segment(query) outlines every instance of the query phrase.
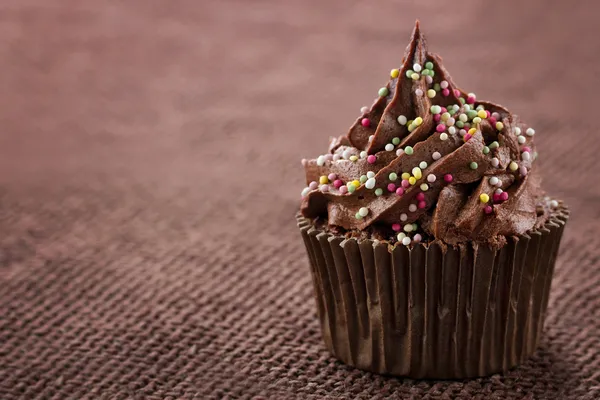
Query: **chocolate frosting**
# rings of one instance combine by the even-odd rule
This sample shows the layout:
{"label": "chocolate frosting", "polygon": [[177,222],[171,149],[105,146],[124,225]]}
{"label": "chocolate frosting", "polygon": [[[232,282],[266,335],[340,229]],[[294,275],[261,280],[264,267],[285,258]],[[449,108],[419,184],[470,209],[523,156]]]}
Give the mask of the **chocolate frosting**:
{"label": "chocolate frosting", "polygon": [[546,221],[553,202],[544,197],[534,162],[537,157],[533,140],[535,132],[502,106],[489,102],[477,100],[475,95],[458,88],[442,64],[442,58],[428,51],[427,44],[417,21],[400,68],[391,72],[391,78],[371,107],[362,109],[363,114],[354,122],[347,135],[331,139],[328,153],[311,160],[303,160],[308,185],[302,192],[301,212],[306,217],[326,222],[330,229],[356,235],[369,234],[392,240],[404,240],[406,245],[426,239],[437,239],[452,245],[469,241],[483,242],[493,245],[504,245],[506,236],[521,235]]}

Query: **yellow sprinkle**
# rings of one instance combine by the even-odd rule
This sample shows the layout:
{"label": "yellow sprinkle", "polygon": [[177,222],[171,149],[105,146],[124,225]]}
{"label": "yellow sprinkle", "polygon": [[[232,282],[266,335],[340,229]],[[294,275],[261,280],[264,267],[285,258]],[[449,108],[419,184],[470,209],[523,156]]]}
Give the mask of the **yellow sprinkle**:
{"label": "yellow sprinkle", "polygon": [[445,122],[446,121],[452,116],[447,112],[444,112],[441,116],[441,120]]}
{"label": "yellow sprinkle", "polygon": [[321,176],[319,179],[320,184],[327,184],[328,182],[328,177],[326,176]]}
{"label": "yellow sprinkle", "polygon": [[411,76],[411,78],[414,80],[418,80],[420,76],[418,75],[420,74],[414,73]]}
{"label": "yellow sprinkle", "polygon": [[490,198],[489,199],[489,195],[485,193],[482,193],[479,197],[481,202],[484,203],[488,203]]}
{"label": "yellow sprinkle", "polygon": [[355,180],[351,182],[357,189],[361,184],[359,180]]}
{"label": "yellow sprinkle", "polygon": [[434,98],[436,95],[436,91],[432,89],[429,89],[427,92],[427,96],[430,98]]}
{"label": "yellow sprinkle", "polygon": [[475,128],[470,128],[468,132],[468,134],[471,134],[472,135],[476,133],[477,129]]}
{"label": "yellow sprinkle", "polygon": [[406,172],[404,172],[403,174],[402,172],[401,178],[404,180],[408,180],[410,178],[410,174]]}
{"label": "yellow sprinkle", "polygon": [[511,171],[515,171],[519,168],[517,163],[513,161],[511,161],[510,165],[509,163],[509,168]]}
{"label": "yellow sprinkle", "polygon": [[421,179],[422,177],[422,172],[420,168],[418,167],[414,167],[412,170],[412,172],[413,176],[417,179]]}
{"label": "yellow sprinkle", "polygon": [[399,75],[399,70],[397,69],[392,69],[390,73],[391,78],[397,78]]}
{"label": "yellow sprinkle", "polygon": [[423,191],[427,191],[429,187],[428,184],[424,183],[420,185],[420,189]]}
{"label": "yellow sprinkle", "polygon": [[479,110],[477,113],[477,115],[478,117],[483,119],[487,118],[487,113],[483,110]]}
{"label": "yellow sprinkle", "polygon": [[497,130],[501,130],[505,127],[504,126],[502,122],[497,122],[496,124],[496,128]]}
{"label": "yellow sprinkle", "polygon": [[411,176],[408,180],[410,184],[411,185],[415,185],[416,181],[416,178]]}
{"label": "yellow sprinkle", "polygon": [[353,155],[349,157],[350,162],[351,161],[355,161],[354,162],[358,160],[358,157],[355,155]]}
{"label": "yellow sprinkle", "polygon": [[423,119],[421,117],[417,117],[414,121],[414,124],[418,126],[419,126],[423,123]]}

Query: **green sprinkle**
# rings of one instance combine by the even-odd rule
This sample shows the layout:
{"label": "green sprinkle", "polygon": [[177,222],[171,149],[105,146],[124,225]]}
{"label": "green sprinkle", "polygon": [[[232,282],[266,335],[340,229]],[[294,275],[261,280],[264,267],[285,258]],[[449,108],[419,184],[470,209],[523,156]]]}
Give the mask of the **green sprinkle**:
{"label": "green sprinkle", "polygon": [[421,163],[420,161],[419,167],[422,169],[426,169],[428,165],[427,162],[423,161]]}
{"label": "green sprinkle", "polygon": [[468,112],[467,110],[467,115],[470,120],[475,119],[473,118],[477,117],[477,112],[474,110],[469,110]]}
{"label": "green sprinkle", "polygon": [[460,103],[464,105],[466,102],[464,98],[462,97],[459,98]]}
{"label": "green sprinkle", "polygon": [[355,214],[355,218],[360,220],[361,219],[363,218],[358,212]]}
{"label": "green sprinkle", "polygon": [[464,122],[460,120],[458,121],[456,121],[455,124],[458,128],[463,128],[464,126]]}
{"label": "green sprinkle", "polygon": [[495,149],[499,147],[499,143],[497,141],[493,141],[489,146],[490,149]]}
{"label": "green sprinkle", "polygon": [[390,181],[396,181],[398,177],[396,173],[392,172],[393,173],[390,173],[388,177]]}
{"label": "green sprinkle", "polygon": [[450,115],[455,115],[457,111],[458,110],[453,109],[451,109],[448,111]]}
{"label": "green sprinkle", "polygon": [[430,70],[432,70],[434,66],[432,62],[426,62],[425,65],[426,68]]}
{"label": "green sprinkle", "polygon": [[430,110],[432,114],[437,114],[441,113],[441,107],[437,105],[432,105],[434,106],[431,106]]}
{"label": "green sprinkle", "polygon": [[369,178],[365,175],[361,175],[359,179],[360,183],[365,183],[368,179]]}
{"label": "green sprinkle", "polygon": [[481,119],[480,117],[476,117],[474,118],[473,119],[473,123],[477,124],[481,123]]}
{"label": "green sprinkle", "polygon": [[429,76],[434,77],[435,75],[435,73],[433,69],[431,69],[430,72]]}
{"label": "green sprinkle", "polygon": [[419,226],[415,223],[412,224],[413,230],[414,231],[416,231],[418,227]]}
{"label": "green sprinkle", "polygon": [[407,78],[411,78],[411,77],[414,72],[415,71],[409,70],[406,71],[406,76]]}
{"label": "green sprinkle", "polygon": [[381,196],[383,194],[383,190],[380,188],[375,189],[375,192],[374,192],[376,196]]}
{"label": "green sprinkle", "polygon": [[410,155],[414,154],[413,153],[413,148],[410,146],[406,146],[404,150],[405,154]]}
{"label": "green sprinkle", "polygon": [[400,142],[400,138],[396,137],[395,136],[392,140],[392,144],[394,145],[398,145]]}
{"label": "green sprinkle", "polygon": [[478,168],[478,164],[475,162],[471,162],[469,165],[470,168],[474,170],[476,170]]}
{"label": "green sprinkle", "polygon": [[378,93],[380,97],[384,97],[388,95],[389,93],[389,91],[387,87],[383,87],[379,89]]}
{"label": "green sprinkle", "polygon": [[476,110],[478,111],[480,110],[484,110],[484,106],[482,105],[478,105],[480,106],[477,106]]}
{"label": "green sprinkle", "polygon": [[483,152],[484,154],[488,154],[490,152],[490,148],[488,146],[484,146],[483,148]]}
{"label": "green sprinkle", "polygon": [[433,89],[436,91],[441,91],[441,87],[439,83],[435,83]]}
{"label": "green sprinkle", "polygon": [[421,75],[425,76],[429,75],[430,70],[428,69],[424,69],[421,71]]}
{"label": "green sprinkle", "polygon": [[347,188],[348,186],[348,191],[349,193],[353,193],[356,189],[356,186],[354,184],[350,183],[348,183]]}

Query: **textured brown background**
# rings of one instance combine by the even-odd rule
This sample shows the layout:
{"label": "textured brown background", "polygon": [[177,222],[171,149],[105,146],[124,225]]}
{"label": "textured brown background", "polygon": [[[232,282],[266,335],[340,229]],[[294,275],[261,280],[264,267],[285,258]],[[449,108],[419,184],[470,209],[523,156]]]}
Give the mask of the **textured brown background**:
{"label": "textured brown background", "polygon": [[[598,158],[600,147],[597,129],[600,49],[599,2],[497,1],[415,2],[410,5],[389,2],[309,1],[290,3],[270,1],[166,1],[110,2],[5,0],[0,7],[0,398],[107,398],[190,399],[251,398],[529,398],[600,399],[600,266]],[[293,218],[302,185],[300,158],[314,156],[325,150],[328,136],[344,133],[363,105],[370,103],[392,67],[398,65],[415,17],[420,17],[432,50],[442,54],[456,81],[468,90],[508,106],[536,128],[547,189],[568,201],[573,209],[558,262],[543,345],[533,359],[505,376],[458,382],[413,381],[377,376],[348,368],[328,356],[321,343],[306,255]]]}

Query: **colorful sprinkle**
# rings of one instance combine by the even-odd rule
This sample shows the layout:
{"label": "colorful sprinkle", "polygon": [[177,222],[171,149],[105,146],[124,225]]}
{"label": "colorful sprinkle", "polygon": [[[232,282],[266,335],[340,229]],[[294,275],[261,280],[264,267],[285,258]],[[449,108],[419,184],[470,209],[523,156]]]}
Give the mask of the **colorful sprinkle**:
{"label": "colorful sprinkle", "polygon": [[406,234],[404,232],[400,232],[399,234],[398,232],[397,238],[399,242],[402,242],[403,239],[406,238]]}
{"label": "colorful sprinkle", "polygon": [[444,181],[448,183],[451,183],[453,180],[453,176],[451,174],[448,174],[444,175]]}
{"label": "colorful sprinkle", "polygon": [[430,62],[426,62],[425,67],[429,70],[433,70],[434,66],[434,64],[433,63],[429,61]]}
{"label": "colorful sprinkle", "polygon": [[415,234],[413,237],[413,242],[416,243],[417,243],[421,242],[422,238],[423,237],[419,234]]}
{"label": "colorful sprinkle", "polygon": [[420,179],[422,176],[422,172],[421,168],[417,167],[414,167],[412,170],[412,174],[416,179]]}
{"label": "colorful sprinkle", "polygon": [[416,126],[420,126],[423,122],[423,119],[421,117],[416,117],[418,118],[415,118],[414,123]]}
{"label": "colorful sprinkle", "polygon": [[519,144],[523,144],[527,141],[526,140],[525,136],[518,136],[517,139]]}
{"label": "colorful sprinkle", "polygon": [[397,69],[392,69],[390,72],[390,74],[391,78],[395,79],[396,78],[399,76],[399,70]]}
{"label": "colorful sprinkle", "polygon": [[504,128],[504,124],[501,122],[497,122],[496,124],[496,128],[499,132],[500,131]]}
{"label": "colorful sprinkle", "polygon": [[400,156],[404,154],[404,150],[402,149],[397,149],[396,152],[396,156]]}
{"label": "colorful sprinkle", "polygon": [[526,176],[528,173],[528,171],[526,167],[525,166],[521,166],[519,169],[520,173],[522,176]]}
{"label": "colorful sprinkle", "polygon": [[404,231],[408,233],[411,232],[412,232],[413,228],[412,224],[405,224],[403,228]]}
{"label": "colorful sprinkle", "polygon": [[490,177],[489,180],[490,185],[494,186],[498,185],[499,181],[500,180],[496,177]]}
{"label": "colorful sprinkle", "polygon": [[421,201],[425,200],[425,194],[422,192],[421,192],[416,195],[416,199],[419,201]]}
{"label": "colorful sprinkle", "polygon": [[416,89],[415,92],[416,95],[420,97],[424,96],[423,95],[423,90],[419,89]]}
{"label": "colorful sprinkle", "polygon": [[477,116],[482,119],[488,118],[486,117],[488,116],[487,113],[484,111],[486,110],[480,110],[477,112]]}
{"label": "colorful sprinkle", "polygon": [[398,187],[395,191],[396,194],[400,196],[402,196],[404,193],[405,192],[403,188],[402,187]]}
{"label": "colorful sprinkle", "polygon": [[374,192],[376,196],[381,196],[383,193],[383,189],[379,188],[375,189],[375,192]]}
{"label": "colorful sprinkle", "polygon": [[426,202],[424,201],[419,201],[418,204],[418,208],[421,209],[427,208],[426,207]]}
{"label": "colorful sprinkle", "polygon": [[453,134],[457,133],[456,132],[456,128],[454,126],[450,126],[448,129],[448,133]]}
{"label": "colorful sprinkle", "polygon": [[365,183],[367,181],[368,177],[365,175],[361,175],[359,179],[360,183]]}
{"label": "colorful sprinkle", "polygon": [[357,189],[360,185],[360,182],[357,180],[353,180],[352,183]]}
{"label": "colorful sprinkle", "polygon": [[425,183],[424,183],[420,185],[420,189],[423,191],[427,191],[429,189],[429,185]]}
{"label": "colorful sprinkle", "polygon": [[407,146],[404,148],[404,152],[408,155],[412,155],[414,151],[412,147],[411,146]]}
{"label": "colorful sprinkle", "polygon": [[482,119],[479,117],[475,117],[474,119],[473,117],[473,122],[474,124],[478,124],[481,123]]}
{"label": "colorful sprinkle", "polygon": [[363,217],[367,216],[369,212],[368,208],[364,207],[361,207],[358,212],[360,216],[361,215]]}
{"label": "colorful sprinkle", "polygon": [[392,140],[392,144],[394,145],[398,145],[400,142],[400,138],[396,137],[395,136]]}
{"label": "colorful sprinkle", "polygon": [[400,221],[404,222],[405,221],[406,221],[408,217],[407,214],[403,213],[400,216]]}
{"label": "colorful sprinkle", "polygon": [[340,180],[338,179],[334,181],[333,184],[336,189],[339,189],[343,184],[344,183]]}
{"label": "colorful sprinkle", "polygon": [[409,175],[408,178],[402,180],[401,182],[401,186],[404,188],[408,188],[410,186],[410,182],[407,180],[411,177],[410,176],[409,174],[406,175]]}
{"label": "colorful sprinkle", "polygon": [[380,97],[384,97],[388,95],[389,93],[389,91],[387,87],[383,87],[379,89],[378,93]]}
{"label": "colorful sprinkle", "polygon": [[361,125],[364,127],[369,127],[370,125],[370,120],[367,118],[363,118],[361,121]]}
{"label": "colorful sprinkle", "polygon": [[490,199],[489,195],[485,193],[481,193],[483,194],[480,194],[479,198],[482,203],[488,203]]}
{"label": "colorful sprinkle", "polygon": [[529,152],[523,152],[521,155],[522,160],[527,161],[528,161],[532,158],[531,157]]}
{"label": "colorful sprinkle", "polygon": [[336,154],[333,155],[332,159],[333,161],[337,161],[340,160],[341,156],[341,155],[336,153]]}
{"label": "colorful sprinkle", "polygon": [[433,78],[428,74],[425,78],[427,84],[431,84],[433,82]]}
{"label": "colorful sprinkle", "polygon": [[494,193],[499,195],[504,191],[500,188],[499,188],[495,190]]}
{"label": "colorful sprinkle", "polygon": [[428,165],[427,162],[423,161],[422,160],[419,164],[419,168],[423,169],[422,170],[427,168]]}
{"label": "colorful sprinkle", "polygon": [[413,66],[413,70],[417,72],[420,72],[422,69],[421,65],[417,63],[416,62]]}
{"label": "colorful sprinkle", "polygon": [[348,193],[349,190],[347,186],[341,186],[339,189],[340,193],[343,194]]}
{"label": "colorful sprinkle", "polygon": [[435,182],[437,178],[436,177],[434,174],[430,174],[427,176],[427,180],[430,184],[431,183]]}
{"label": "colorful sprinkle", "polygon": [[350,150],[349,151],[348,149],[343,151],[342,156],[345,159],[349,159],[349,158],[352,154]]}
{"label": "colorful sprinkle", "polygon": [[319,183],[322,184],[327,184],[328,182],[328,177],[326,176],[321,176],[319,179]]}
{"label": "colorful sprinkle", "polygon": [[369,110],[370,109],[366,106],[362,106],[360,110],[361,114],[367,114]]}
{"label": "colorful sprinkle", "polygon": [[306,187],[302,190],[301,195],[303,197],[305,197],[310,191],[311,190],[307,187]]}
{"label": "colorful sprinkle", "polygon": [[472,170],[476,170],[478,168],[478,164],[475,162],[471,162],[469,165],[469,166]]}
{"label": "colorful sprinkle", "polygon": [[511,161],[509,165],[509,169],[514,172],[515,171],[519,168],[518,164],[516,162],[512,161]]}
{"label": "colorful sprinkle", "polygon": [[415,71],[408,69],[410,70],[407,70],[405,74],[407,78],[411,78],[411,77],[414,72]]}
{"label": "colorful sprinkle", "polygon": [[472,138],[472,135],[467,133],[468,134],[465,134],[463,138],[465,142]]}
{"label": "colorful sprinkle", "polygon": [[514,130],[516,136],[518,136],[522,134],[522,132],[520,128],[519,127],[515,127]]}
{"label": "colorful sprinkle", "polygon": [[318,183],[315,181],[311,181],[313,182],[310,182],[309,186],[308,186],[310,190],[314,190],[318,187]]}
{"label": "colorful sprinkle", "polygon": [[432,159],[435,161],[439,160],[441,158],[441,154],[437,151],[432,154]]}
{"label": "colorful sprinkle", "polygon": [[398,116],[397,120],[400,125],[406,125],[407,121],[407,117],[403,115],[399,115],[401,116]]}
{"label": "colorful sprinkle", "polygon": [[484,213],[487,214],[491,214],[493,211],[493,209],[491,205],[488,205],[484,207]]}
{"label": "colorful sprinkle", "polygon": [[474,104],[476,101],[476,95],[473,93],[469,93],[467,97],[466,102],[469,104]]}
{"label": "colorful sprinkle", "polygon": [[495,158],[492,158],[491,162],[492,166],[496,167],[497,168],[499,167],[500,163],[498,158],[494,157]]}
{"label": "colorful sprinkle", "polygon": [[367,156],[367,162],[370,164],[374,164],[376,161],[376,156],[374,155],[371,155]]}
{"label": "colorful sprinkle", "polygon": [[376,182],[375,178],[370,178],[366,181],[365,186],[368,190],[374,189]]}
{"label": "colorful sprinkle", "polygon": [[451,117],[449,118],[445,121],[446,125],[450,127],[454,126],[456,121],[455,120],[455,119]]}
{"label": "colorful sprinkle", "polygon": [[430,110],[432,114],[440,114],[441,112],[441,107],[438,105],[435,105],[431,106]]}
{"label": "colorful sprinkle", "polygon": [[409,207],[409,211],[411,212],[415,212],[417,209],[417,205],[415,204],[410,204]]}
{"label": "colorful sprinkle", "polygon": [[440,136],[440,140],[444,141],[448,139],[448,135],[444,132],[445,133],[441,133]]}
{"label": "colorful sprinkle", "polygon": [[430,98],[434,98],[436,95],[436,91],[432,89],[429,89],[427,92],[427,96]]}
{"label": "colorful sprinkle", "polygon": [[415,185],[416,183],[416,178],[414,177],[410,177],[408,180],[409,184],[411,185]]}
{"label": "colorful sprinkle", "polygon": [[440,133],[444,132],[444,131],[446,128],[447,127],[443,124],[438,124],[436,128],[436,131]]}
{"label": "colorful sprinkle", "polygon": [[401,227],[402,226],[398,223],[394,223],[393,225],[392,223],[392,230],[396,231],[396,232],[400,231]]}
{"label": "colorful sprinkle", "polygon": [[489,154],[490,150],[488,146],[484,146],[482,152],[483,150],[483,154]]}
{"label": "colorful sprinkle", "polygon": [[509,197],[509,196],[508,192],[502,192],[500,195],[500,200],[505,201],[507,201]]}
{"label": "colorful sprinkle", "polygon": [[497,141],[493,141],[489,146],[490,149],[495,149],[499,147],[499,143]]}
{"label": "colorful sprinkle", "polygon": [[420,77],[418,73],[413,73],[411,76],[412,79],[416,81],[416,79],[417,81]]}
{"label": "colorful sprinkle", "polygon": [[321,192],[329,192],[330,189],[328,185],[322,185],[320,188]]}
{"label": "colorful sprinkle", "polygon": [[366,178],[371,178],[375,177],[375,172],[371,171],[368,171],[366,175],[368,177]]}
{"label": "colorful sprinkle", "polygon": [[410,173],[405,172],[401,174],[401,178],[404,180],[408,180],[411,175],[410,174]]}
{"label": "colorful sprinkle", "polygon": [[396,185],[393,183],[389,183],[387,186],[388,191],[391,192],[395,192],[396,189]]}

